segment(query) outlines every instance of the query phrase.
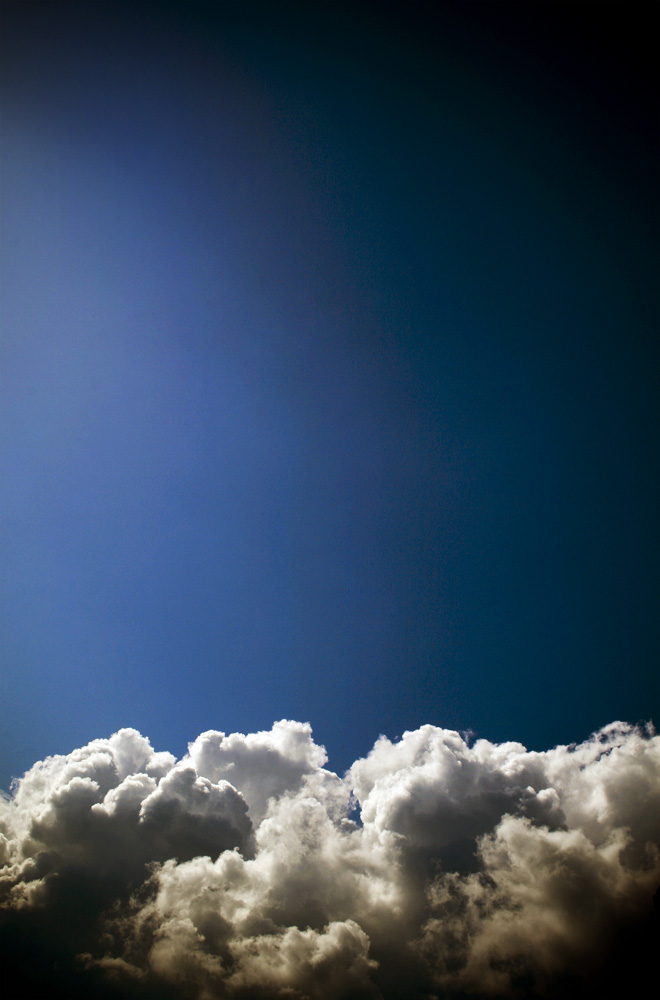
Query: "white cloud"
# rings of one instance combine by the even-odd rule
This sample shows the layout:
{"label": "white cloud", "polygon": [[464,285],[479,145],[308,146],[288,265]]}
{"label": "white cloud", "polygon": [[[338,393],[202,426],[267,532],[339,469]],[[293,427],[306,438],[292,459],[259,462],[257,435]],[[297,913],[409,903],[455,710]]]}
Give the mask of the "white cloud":
{"label": "white cloud", "polygon": [[253,821],[258,823],[265,813],[269,799],[299,787],[303,776],[320,769],[327,759],[324,748],[313,743],[311,725],[285,720],[274,723],[271,731],[245,735],[236,733],[226,736],[223,732],[209,731],[202,734],[189,746],[189,755],[199,774],[214,781],[221,778],[230,781],[241,793],[248,803]]}
{"label": "white cloud", "polygon": [[313,742],[310,726],[281,720],[268,732],[245,734],[202,733],[182,761],[153,751],[147,740],[131,729],[35,765],[0,804],[2,923],[11,944],[18,981],[116,996],[192,998],[233,997],[357,998],[567,996],[613,978],[631,941],[648,932],[660,875],[660,738],[625,724],[613,724],[579,746],[532,753],[519,744],[469,743],[456,733],[425,725],[394,744],[381,736],[366,759],[357,761],[343,779],[324,769],[325,751]]}

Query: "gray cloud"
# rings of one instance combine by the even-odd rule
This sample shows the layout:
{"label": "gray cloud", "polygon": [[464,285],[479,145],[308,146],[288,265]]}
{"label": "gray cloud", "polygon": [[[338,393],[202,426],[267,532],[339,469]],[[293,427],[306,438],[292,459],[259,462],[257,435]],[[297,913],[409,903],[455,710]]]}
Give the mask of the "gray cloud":
{"label": "gray cloud", "polygon": [[650,731],[615,722],[582,744],[537,753],[515,744],[468,743],[460,734],[426,725],[393,743],[384,737],[341,778],[324,768],[326,757],[307,725],[283,720],[267,732],[245,735],[208,732],[195,739],[183,761],[153,750],[146,739],[132,729],[35,765],[0,803],[0,921],[8,952],[3,966],[16,983],[14,996],[203,999],[213,998],[420,998],[589,996],[620,982],[631,986],[657,930],[653,904],[660,880],[660,739]]}

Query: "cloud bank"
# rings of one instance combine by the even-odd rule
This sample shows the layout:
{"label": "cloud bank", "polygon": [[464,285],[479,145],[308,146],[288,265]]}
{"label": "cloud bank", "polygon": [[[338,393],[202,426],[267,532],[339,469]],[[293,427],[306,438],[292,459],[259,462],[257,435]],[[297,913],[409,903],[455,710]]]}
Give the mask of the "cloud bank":
{"label": "cloud bank", "polygon": [[34,765],[0,803],[0,913],[5,997],[207,1000],[214,998],[361,1000],[611,995],[612,988],[630,988],[650,963],[651,943],[658,930],[657,900],[660,881],[660,738],[651,730],[615,722],[581,744],[532,753],[516,742],[497,745],[426,725],[393,743],[384,737],[341,778],[324,767],[326,756],[307,724],[282,720],[269,731],[249,735],[203,732],[179,761],[130,728]]}

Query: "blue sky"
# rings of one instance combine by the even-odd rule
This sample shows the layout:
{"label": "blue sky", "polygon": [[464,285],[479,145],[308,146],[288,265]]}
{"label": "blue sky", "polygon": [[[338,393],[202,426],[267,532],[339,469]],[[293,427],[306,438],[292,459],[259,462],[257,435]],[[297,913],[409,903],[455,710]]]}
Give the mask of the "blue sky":
{"label": "blue sky", "polygon": [[2,143],[2,726],[1,787],[37,759],[131,725],[177,755],[204,729],[252,732],[282,718],[308,720],[336,770],[343,770],[383,732],[392,738],[427,722],[539,748],[580,739],[614,719],[658,717],[657,125],[646,4],[620,22],[613,6],[594,24],[585,5],[534,5],[533,13],[511,5],[433,5],[7,4],[3,16]]}

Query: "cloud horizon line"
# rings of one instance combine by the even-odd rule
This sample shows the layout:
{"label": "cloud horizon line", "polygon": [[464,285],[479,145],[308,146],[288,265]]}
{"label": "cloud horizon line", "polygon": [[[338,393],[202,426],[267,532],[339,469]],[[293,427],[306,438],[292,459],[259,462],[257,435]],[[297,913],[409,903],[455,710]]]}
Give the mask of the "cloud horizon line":
{"label": "cloud horizon line", "polygon": [[534,752],[515,742],[498,743],[426,724],[392,741],[383,736],[340,777],[327,768],[326,749],[313,741],[311,724],[282,719],[268,731],[244,734],[208,730],[197,737],[180,760],[131,728],[34,764],[0,799],[0,913],[10,996],[82,996],[186,999],[295,997],[300,1000],[586,996],[616,982],[629,984],[650,957],[651,935],[657,933],[660,874],[660,740],[651,724],[610,723],[582,742]]}

